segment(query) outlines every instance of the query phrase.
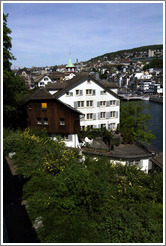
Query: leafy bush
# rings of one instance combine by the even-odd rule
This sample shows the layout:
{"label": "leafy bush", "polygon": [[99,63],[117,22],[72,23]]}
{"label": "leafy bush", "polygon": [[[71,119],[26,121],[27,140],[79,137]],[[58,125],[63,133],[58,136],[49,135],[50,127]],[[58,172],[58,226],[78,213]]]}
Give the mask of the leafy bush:
{"label": "leafy bush", "polygon": [[[112,165],[108,159],[100,159],[85,158],[85,161],[79,161],[80,157],[77,150],[73,149],[67,149],[61,141],[53,141],[44,136],[40,137],[35,133],[27,129],[23,132],[5,132],[4,137],[6,154],[10,150],[16,151],[15,160],[18,167],[18,172],[26,177],[32,177],[25,184],[23,188],[23,199],[26,200],[26,206],[30,219],[34,225],[37,219],[41,221],[40,226],[36,229],[38,236],[42,243],[162,243],[163,226],[162,221],[163,217],[162,202],[163,193],[162,188],[162,174],[158,173],[147,175],[134,166]],[[50,163],[47,166],[46,162]]]}

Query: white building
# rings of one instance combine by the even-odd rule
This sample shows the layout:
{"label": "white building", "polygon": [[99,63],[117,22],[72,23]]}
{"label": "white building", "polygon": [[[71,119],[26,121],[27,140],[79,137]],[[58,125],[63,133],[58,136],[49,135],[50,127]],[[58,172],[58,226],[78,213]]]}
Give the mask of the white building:
{"label": "white building", "polygon": [[44,74],[43,74],[39,76],[34,80],[35,87],[45,87],[48,83],[52,83],[52,81],[49,77],[48,75]]}
{"label": "white building", "polygon": [[105,127],[110,130],[115,131],[120,120],[120,100],[117,94],[109,89],[106,88],[96,80],[90,76],[86,73],[82,73],[77,75],[72,79],[64,82],[65,86],[61,82],[61,88],[56,85],[56,89],[54,90],[49,87],[48,91],[61,101],[79,110],[84,116],[80,121],[80,125],[82,129],[88,127],[98,128]]}

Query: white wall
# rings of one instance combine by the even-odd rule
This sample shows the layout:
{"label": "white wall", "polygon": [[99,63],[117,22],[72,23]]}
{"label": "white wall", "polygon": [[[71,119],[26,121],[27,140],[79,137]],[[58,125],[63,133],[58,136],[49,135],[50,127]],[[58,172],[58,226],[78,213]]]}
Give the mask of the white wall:
{"label": "white wall", "polygon": [[[50,78],[48,76],[44,76],[38,83],[38,87],[44,86],[48,84],[50,82],[52,82]],[[44,83],[42,86],[41,83]],[[43,79],[48,79],[46,80]]]}
{"label": "white wall", "polygon": [[[103,95],[101,95],[101,90],[103,93],[104,89],[95,83],[91,80],[90,82],[86,81],[81,84],[77,86],[73,89],[69,91],[71,94],[71,96],[65,95],[67,94],[62,95],[59,99],[63,102],[68,104],[73,107],[77,106],[74,104],[79,101],[84,101],[84,107],[77,107],[77,111],[78,110],[84,114],[85,114],[85,118],[81,119],[80,121],[80,125],[83,126],[87,127],[88,125],[92,125],[97,128],[101,128],[101,124],[106,124],[106,127],[109,128],[109,124],[111,123],[115,123],[115,130],[117,127],[118,122],[119,124],[120,112],[120,108],[119,104],[120,104],[120,100],[114,97],[114,96],[107,92]],[[119,103],[117,107],[117,105],[111,106],[107,106],[99,107],[97,106],[99,101],[111,101],[114,100]],[[95,95],[86,95],[86,89],[93,90],[91,91],[95,90]],[[99,114],[101,112],[105,112],[107,116],[105,119],[100,119]],[[118,113],[115,113],[115,117],[113,118],[108,117],[108,115],[111,111],[115,111]],[[91,107],[87,107],[85,102],[93,100],[93,106]],[[86,116],[87,116],[88,113],[93,113],[94,115],[93,119],[88,120]],[[76,90],[78,90],[82,91],[82,95],[76,95]]]}

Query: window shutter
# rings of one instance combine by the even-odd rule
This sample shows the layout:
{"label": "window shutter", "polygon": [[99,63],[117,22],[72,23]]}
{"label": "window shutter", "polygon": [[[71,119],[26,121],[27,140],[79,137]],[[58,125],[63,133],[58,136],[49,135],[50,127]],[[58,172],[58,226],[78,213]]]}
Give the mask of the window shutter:
{"label": "window shutter", "polygon": [[78,102],[74,102],[74,108],[77,108],[78,106]]}
{"label": "window shutter", "polygon": [[110,112],[106,112],[106,119],[109,119],[110,117]]}
{"label": "window shutter", "polygon": [[103,91],[100,91],[100,95],[103,95]]}
{"label": "window shutter", "polygon": [[96,120],[96,115],[97,114],[93,113],[93,120]]}
{"label": "window shutter", "polygon": [[119,101],[117,100],[116,102],[116,106],[119,106]]}
{"label": "window shutter", "polygon": [[96,93],[95,89],[94,91],[93,89],[93,95],[97,94]]}
{"label": "window shutter", "polygon": [[70,92],[70,96],[73,96],[73,92]]}
{"label": "window shutter", "polygon": [[98,113],[98,119],[100,119],[100,113]]}
{"label": "window shutter", "polygon": [[97,102],[97,107],[100,107],[100,101]]}
{"label": "window shutter", "polygon": [[106,101],[106,106],[109,107],[110,105],[110,101]]}
{"label": "window shutter", "polygon": [[84,95],[83,94],[83,90],[80,90],[80,96]]}
{"label": "window shutter", "polygon": [[98,128],[101,128],[101,124],[98,124]]}
{"label": "window shutter", "polygon": [[118,118],[118,111],[116,111],[116,118]]}
{"label": "window shutter", "polygon": [[97,128],[97,125],[93,125],[93,128]]}

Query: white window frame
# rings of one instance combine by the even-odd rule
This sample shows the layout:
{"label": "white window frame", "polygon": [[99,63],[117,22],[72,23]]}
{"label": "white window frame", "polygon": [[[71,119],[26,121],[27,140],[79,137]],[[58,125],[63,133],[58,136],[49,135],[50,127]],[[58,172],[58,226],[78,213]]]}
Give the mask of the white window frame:
{"label": "white window frame", "polygon": [[86,115],[86,119],[89,120],[93,120],[93,113],[87,113]]}
{"label": "white window frame", "polygon": [[93,100],[89,100],[87,101],[86,102],[86,107],[93,107]]}
{"label": "white window frame", "polygon": [[116,106],[116,100],[111,100],[110,102],[110,106]]}
{"label": "white window frame", "polygon": [[[80,96],[80,90],[77,89],[75,92],[76,94],[76,96]],[[78,93],[77,94],[77,92],[78,92]]]}
{"label": "white window frame", "polygon": [[78,101],[77,104],[78,102],[77,107],[79,108],[83,108],[84,106],[84,101]]}
{"label": "white window frame", "polygon": [[105,107],[106,105],[106,101],[100,101],[100,107]]}
{"label": "white window frame", "polygon": [[116,111],[111,111],[110,114],[110,118],[116,118]]}
{"label": "white window frame", "polygon": [[106,119],[106,112],[100,112],[100,119]]}
{"label": "white window frame", "polygon": [[92,95],[93,91],[92,89],[86,89],[86,95]]}

